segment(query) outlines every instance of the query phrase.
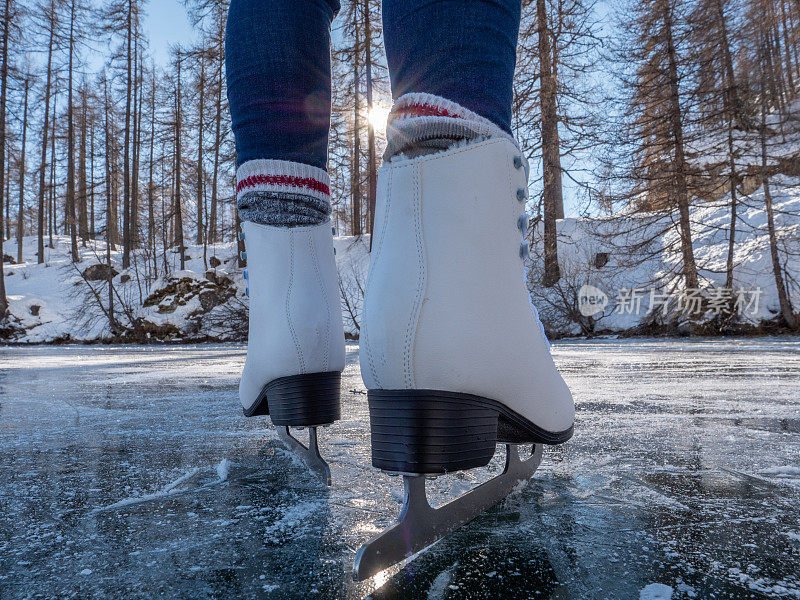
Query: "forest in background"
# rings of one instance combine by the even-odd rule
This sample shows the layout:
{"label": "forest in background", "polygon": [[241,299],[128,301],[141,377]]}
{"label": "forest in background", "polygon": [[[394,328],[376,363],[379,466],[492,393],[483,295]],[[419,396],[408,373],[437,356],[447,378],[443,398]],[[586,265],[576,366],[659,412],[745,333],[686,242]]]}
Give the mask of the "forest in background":
{"label": "forest in background", "polygon": [[[528,238],[532,247],[542,247],[540,284],[550,289],[562,281],[557,223],[564,217],[564,191],[577,197],[578,212],[595,217],[642,214],[636,226],[651,239],[668,227],[676,232],[675,248],[681,259],[661,284],[703,288],[692,237],[691,206],[705,202],[723,202],[728,206],[726,288],[734,285],[737,222],[756,188],[767,217],[772,269],[784,326],[799,327],[791,292],[800,289],[786,267],[800,256],[796,240],[782,238],[778,224],[784,216],[771,205],[782,176],[799,177],[800,0],[661,0],[600,4],[585,0],[525,0],[517,57],[512,126],[531,165]],[[152,282],[186,266],[186,247],[199,246],[208,269],[208,246],[227,241],[238,243],[235,203],[235,154],[226,99],[223,53],[227,0],[185,0],[185,9],[199,36],[193,46],[174,45],[168,65],[156,66],[142,22],[148,3],[142,0],[0,0],[2,27],[0,58],[0,247],[4,261],[45,260],[45,250],[59,236],[69,236],[72,260],[81,261],[82,249],[103,247],[106,265],[120,252],[121,269],[135,268],[147,294]],[[345,1],[334,24],[333,97],[329,161],[336,228],[341,235],[360,236],[371,232],[386,113],[391,103],[378,0]],[[22,257],[24,236],[36,236],[35,257]],[[0,270],[0,319],[7,311],[4,277]]]}

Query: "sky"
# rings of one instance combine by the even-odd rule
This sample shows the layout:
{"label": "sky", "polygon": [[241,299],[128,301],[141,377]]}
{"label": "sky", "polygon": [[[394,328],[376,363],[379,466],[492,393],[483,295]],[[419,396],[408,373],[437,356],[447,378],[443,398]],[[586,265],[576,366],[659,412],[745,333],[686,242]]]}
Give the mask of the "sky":
{"label": "sky", "polygon": [[186,15],[186,10],[179,0],[153,0],[147,7],[147,17],[144,23],[144,30],[149,32],[151,51],[157,64],[164,66],[169,62],[169,45],[178,43],[189,44],[195,39],[195,33]]}

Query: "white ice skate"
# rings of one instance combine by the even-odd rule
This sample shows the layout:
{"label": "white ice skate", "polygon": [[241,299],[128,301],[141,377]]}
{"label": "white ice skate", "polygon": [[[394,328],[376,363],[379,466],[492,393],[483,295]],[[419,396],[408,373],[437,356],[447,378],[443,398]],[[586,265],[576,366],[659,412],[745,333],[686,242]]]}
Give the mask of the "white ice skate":
{"label": "white ice skate", "polygon": [[[330,485],[330,469],[319,453],[317,442],[317,426],[329,424],[340,418],[340,378],[345,362],[344,339],[331,225],[328,221],[320,225],[303,227],[276,227],[244,222],[242,228],[247,251],[248,267],[245,272],[250,300],[248,351],[240,386],[240,398],[246,416],[269,415],[282,440]],[[309,427],[309,444],[307,448],[291,435],[289,427]]]}
{"label": "white ice skate", "polygon": [[[541,460],[543,444],[560,444],[571,437],[575,407],[570,393],[554,365],[543,330],[525,285],[522,258],[527,255],[527,245],[521,243],[526,224],[527,173],[525,161],[515,143],[508,138],[493,138],[440,153],[388,162],[379,171],[378,203],[361,332],[360,366],[368,393],[371,427],[372,462],[375,467],[405,475],[405,499],[399,522],[361,547],[355,560],[354,578],[361,581],[425,548],[504,498],[520,480],[529,479]],[[445,473],[487,465],[498,442],[506,444],[506,466],[503,474],[436,510],[425,499],[425,475]],[[534,443],[533,455],[522,462],[516,447],[520,443]]]}

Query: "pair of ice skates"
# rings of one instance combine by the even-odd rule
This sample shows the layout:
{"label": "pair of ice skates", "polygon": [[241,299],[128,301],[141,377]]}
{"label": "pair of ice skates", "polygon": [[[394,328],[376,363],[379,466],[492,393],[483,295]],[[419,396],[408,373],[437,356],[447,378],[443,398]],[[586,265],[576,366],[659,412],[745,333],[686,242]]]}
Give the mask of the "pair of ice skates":
{"label": "pair of ice skates", "polygon": [[[526,162],[511,139],[495,138],[416,158],[391,160],[380,169],[372,251],[362,317],[360,359],[362,376],[368,391],[373,466],[404,475],[405,499],[399,522],[361,547],[355,560],[354,578],[360,581],[414,554],[503,499],[519,481],[529,478],[541,462],[542,444],[564,443],[572,434],[574,407],[570,392],[555,368],[537,312],[530,302],[524,276],[527,183]],[[248,353],[239,391],[246,416],[269,414],[283,439],[327,480],[331,474],[316,445],[316,427],[334,422],[340,415],[340,376],[346,361],[331,225],[279,229],[246,222],[243,227],[249,257],[250,323]],[[491,460],[498,442],[507,445],[504,473],[436,510],[425,499],[425,476],[484,466]],[[289,427],[309,427],[309,448],[291,436]],[[532,455],[522,461],[516,444],[534,443]]]}

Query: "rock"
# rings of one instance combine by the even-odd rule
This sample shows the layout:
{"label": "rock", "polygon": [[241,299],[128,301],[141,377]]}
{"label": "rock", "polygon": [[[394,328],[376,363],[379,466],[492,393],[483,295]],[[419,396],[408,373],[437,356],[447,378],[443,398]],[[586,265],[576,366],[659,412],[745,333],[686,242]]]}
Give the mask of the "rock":
{"label": "rock", "polygon": [[598,252],[595,257],[595,267],[600,268],[604,267],[608,262],[610,256],[608,252]]}
{"label": "rock", "polygon": [[208,312],[218,305],[223,303],[226,299],[225,294],[214,290],[208,290],[200,293],[198,297],[202,308],[204,312]]}
{"label": "rock", "polygon": [[17,264],[13,257],[7,254],[3,254],[3,263],[13,264]]}
{"label": "rock", "polygon": [[130,275],[126,273],[127,274],[122,274],[120,278],[120,283],[127,283],[129,280],[130,282],[131,277]]}
{"label": "rock", "polygon": [[108,265],[100,263],[89,266],[83,273],[84,278],[89,281],[98,281],[103,280],[108,281],[120,273]]}
{"label": "rock", "polygon": [[215,268],[221,265],[222,263],[216,256],[212,256],[209,260],[209,263],[212,268]]}
{"label": "rock", "polygon": [[207,280],[216,284],[223,287],[231,285],[232,281],[227,272],[222,270],[214,269],[210,269],[205,272],[205,276]]}
{"label": "rock", "polygon": [[234,293],[234,289],[230,284],[230,280],[223,272],[218,275],[214,275],[218,282],[201,280],[186,277],[179,279],[171,279],[164,287],[153,291],[143,304],[145,307],[156,306],[159,313],[173,313],[178,307],[187,305],[197,295],[203,312],[207,312],[230,298]]}
{"label": "rock", "polygon": [[29,306],[29,311],[32,316],[39,316],[39,314],[41,307],[40,305],[33,304]]}

